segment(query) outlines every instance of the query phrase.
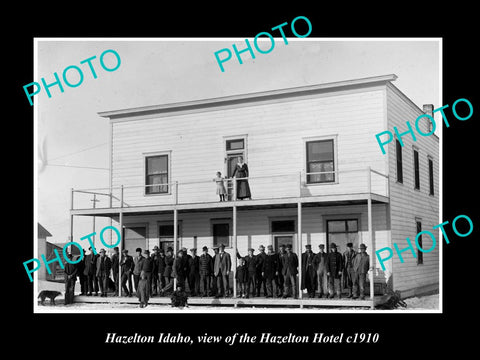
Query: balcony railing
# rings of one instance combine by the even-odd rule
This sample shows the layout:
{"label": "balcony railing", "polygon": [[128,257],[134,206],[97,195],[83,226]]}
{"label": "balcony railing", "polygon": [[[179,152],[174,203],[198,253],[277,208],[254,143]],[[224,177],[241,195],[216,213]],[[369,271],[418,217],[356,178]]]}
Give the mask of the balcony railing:
{"label": "balcony railing", "polygon": [[[244,180],[248,181],[253,200],[285,199],[290,198],[306,198],[316,196],[327,196],[365,194],[377,194],[385,197],[389,196],[388,176],[368,167],[361,169],[328,171],[311,173],[301,172],[250,177],[225,179],[224,184],[227,190],[227,201],[239,201],[236,197],[238,181]],[[108,188],[86,189],[71,189],[71,210],[98,208],[108,209],[113,208],[158,205],[172,205],[214,203],[219,202],[219,198],[216,194],[216,184],[214,179],[202,180],[173,181],[168,183],[145,185],[121,185]],[[148,194],[147,188],[162,187],[163,193]],[[92,196],[94,201],[92,206]]]}

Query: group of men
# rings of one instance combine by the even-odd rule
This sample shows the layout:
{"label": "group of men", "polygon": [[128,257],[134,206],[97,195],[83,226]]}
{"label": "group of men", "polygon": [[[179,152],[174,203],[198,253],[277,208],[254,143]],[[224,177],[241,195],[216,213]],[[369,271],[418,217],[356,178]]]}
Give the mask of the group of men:
{"label": "group of men", "polygon": [[[110,287],[114,288],[114,295],[119,296],[119,282],[124,296],[133,296],[132,278],[137,294],[139,287],[140,279],[146,280],[148,296],[162,296],[173,292],[173,279],[177,279],[177,288],[185,290],[188,284],[189,296],[206,296],[224,297],[231,296],[230,275],[232,263],[230,255],[223,244],[214,248],[214,256],[210,255],[206,246],[202,247],[202,254],[198,257],[196,248],[190,249],[190,255],[184,247],[174,255],[172,247],[168,247],[166,251],[155,245],[152,252],[137,247],[135,257],[130,256],[127,249],[123,250],[121,258],[117,246],[114,251],[110,259],[105,253],[105,249],[101,249],[99,254],[93,254],[90,248],[81,261],[74,266],[65,267],[66,281],[66,294],[72,302],[76,276],[80,278],[81,294],[89,296],[98,295],[106,297]],[[342,288],[348,289],[348,297],[365,299],[364,293],[367,274],[371,267],[365,244],[360,244],[358,253],[353,248],[352,242],[347,244],[347,250],[342,254],[338,253],[336,243],[330,243],[330,252],[325,253],[325,245],[319,244],[319,253],[314,253],[308,243],[302,257],[302,266],[301,289],[306,289],[309,297],[313,298],[318,289],[318,297],[341,297]],[[262,291],[265,297],[298,297],[297,277],[299,261],[290,244],[279,246],[278,252],[274,252],[272,245],[267,246],[267,253],[263,244],[259,248],[259,253],[254,256],[254,249],[250,248],[247,255],[242,257],[237,250],[238,265],[235,273],[239,297],[259,297]],[[121,279],[119,279],[119,267],[121,267]],[[324,291],[328,282],[328,294]],[[111,272],[113,276],[113,285],[110,276]]]}

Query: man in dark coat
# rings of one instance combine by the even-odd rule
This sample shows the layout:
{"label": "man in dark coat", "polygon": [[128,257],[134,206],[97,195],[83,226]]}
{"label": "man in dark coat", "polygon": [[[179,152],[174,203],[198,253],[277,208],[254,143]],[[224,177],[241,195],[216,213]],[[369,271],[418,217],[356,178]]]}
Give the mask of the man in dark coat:
{"label": "man in dark coat", "polygon": [[250,288],[252,285],[252,296],[255,296],[257,280],[257,258],[254,254],[254,249],[250,248],[247,255],[243,258],[239,253],[237,248],[237,258],[244,260],[245,264],[247,281],[246,290],[246,298],[250,298]]}
{"label": "man in dark coat", "polygon": [[256,285],[257,297],[261,296],[260,295],[260,291],[263,284],[263,294],[265,297],[267,293],[266,284],[266,280],[262,275],[263,262],[265,261],[266,256],[265,251],[265,247],[262,245],[260,245],[258,251],[259,249],[259,253],[257,256],[257,262],[256,281],[257,279]]}
{"label": "man in dark coat", "polygon": [[195,248],[190,249],[191,255],[188,259],[188,282],[191,296],[197,296],[200,291],[199,287],[200,283],[199,264],[199,258],[196,254],[198,250]]}
{"label": "man in dark coat", "polygon": [[165,286],[165,281],[164,274],[166,265],[165,260],[165,252],[162,248],[158,250],[158,255],[156,258],[156,266],[158,277],[158,284],[157,282],[158,288],[158,294]]}
{"label": "man in dark coat", "polygon": [[173,254],[173,250],[171,247],[167,247],[166,255],[164,259],[165,263],[165,269],[163,275],[165,283],[164,287],[160,290],[160,295],[163,296],[165,292],[172,290],[173,290],[173,269],[175,260]]}
{"label": "man in dark coat", "polygon": [[152,275],[154,266],[154,262],[152,256],[151,258],[150,253],[148,249],[147,248],[144,252],[145,257],[142,264],[141,269],[141,273],[143,270],[147,284],[148,298],[152,297],[151,296],[152,286]]}
{"label": "man in dark coat", "polygon": [[218,289],[217,298],[222,296],[226,297],[229,292],[229,276],[231,269],[231,261],[230,254],[224,251],[225,246],[222,243],[219,247],[219,254],[216,255],[214,266],[214,275],[218,278],[216,279],[222,278],[222,284],[219,280],[217,285]]}
{"label": "man in dark coat", "polygon": [[326,268],[326,261],[327,255],[324,251],[325,245],[320,243],[319,248],[319,252],[315,255],[314,260],[314,266],[316,270],[317,281],[317,285],[319,293],[318,298],[322,298],[324,291],[324,289],[326,294],[329,291],[325,289],[326,285],[327,281]]}
{"label": "man in dark coat", "polygon": [[217,282],[217,278],[214,273],[214,266],[216,259],[216,257],[219,253],[219,247],[215,246],[213,247],[214,253],[214,255],[212,259],[211,276],[211,287],[212,295],[216,296],[218,292],[217,284],[219,280],[223,285],[223,283],[221,277]]}
{"label": "man in dark coat", "polygon": [[159,279],[158,270],[159,260],[158,262],[159,254],[159,248],[158,246],[154,246],[152,255],[151,256],[153,263],[152,277],[152,281],[151,296],[154,296],[158,294],[158,289]]}
{"label": "man in dark coat", "polygon": [[93,291],[94,293],[95,291],[95,296],[98,296],[98,282],[93,281],[96,279],[96,258],[93,252],[91,246],[89,249],[89,254],[85,256],[85,262],[84,275],[87,276],[87,283],[88,287],[87,291],[87,296],[91,296]]}
{"label": "man in dark coat", "polygon": [[[75,286],[76,279],[77,273],[77,268],[76,264],[72,264],[67,261],[64,266],[65,286],[65,305],[71,304],[73,303]],[[69,261],[73,261],[73,257],[71,253],[67,254]]]}
{"label": "man in dark coat", "polygon": [[80,261],[76,264],[77,268],[77,276],[78,274],[81,290],[81,294],[79,295],[86,295],[88,291],[88,286],[87,277],[84,273],[85,267],[85,257],[86,257],[84,249],[82,249],[81,252],[82,260]]}
{"label": "man in dark coat", "polygon": [[177,282],[177,288],[180,287],[183,289],[185,288],[185,282],[187,275],[187,264],[185,260],[184,262],[184,252],[181,250],[178,252],[173,264],[173,276],[176,278]]}
{"label": "man in dark coat", "polygon": [[284,292],[284,277],[282,272],[283,264],[283,259],[286,253],[285,250],[285,245],[281,244],[279,247],[278,254],[277,252],[278,260],[278,274],[276,277],[275,281],[276,287],[277,297],[282,297]]}
{"label": "man in dark coat", "polygon": [[308,297],[313,298],[315,294],[316,284],[316,272],[314,264],[314,259],[315,255],[311,249],[311,244],[305,245],[306,251],[302,255],[302,270],[301,289],[307,289]]}
{"label": "man in dark coat", "polygon": [[330,246],[331,249],[327,256],[326,267],[329,285],[329,297],[332,298],[334,297],[334,291],[336,291],[338,298],[341,298],[341,280],[343,265],[343,259],[341,254],[337,252],[336,244],[332,242]]}
{"label": "man in dark coat", "polygon": [[[132,275],[134,267],[134,262],[132,256],[128,255],[128,251],[129,250],[125,249],[121,251],[123,254],[121,260],[121,284],[123,292],[125,296],[131,297],[133,292],[132,281]],[[126,285],[128,279],[128,290]]]}
{"label": "man in dark coat", "polygon": [[133,274],[135,289],[136,293],[138,290],[138,285],[140,278],[141,270],[143,262],[145,259],[142,255],[142,249],[140,248],[136,248],[136,255],[133,260],[134,260],[134,265]]}
{"label": "man in dark coat", "polygon": [[358,286],[360,289],[359,293],[361,301],[365,299],[364,289],[365,290],[366,277],[369,270],[373,271],[373,268],[370,268],[369,256],[366,252],[366,245],[362,243],[359,247],[360,251],[361,252],[357,253],[353,260],[353,268],[354,272],[353,283],[353,287],[354,299],[358,298]]}
{"label": "man in dark coat", "polygon": [[246,288],[248,280],[247,273],[247,269],[245,265],[245,262],[243,258],[239,258],[238,265],[236,270],[235,277],[239,289],[239,293],[237,294],[237,298],[245,298],[246,296]]}
{"label": "man in dark coat", "polygon": [[102,297],[107,297],[108,287],[108,281],[111,269],[111,262],[110,258],[106,256],[105,248],[100,250],[100,255],[97,260],[96,273],[97,278],[99,279],[101,294]]}
{"label": "man in dark coat", "polygon": [[119,290],[120,286],[119,279],[119,249],[118,247],[114,247],[114,252],[111,258],[112,268],[113,277],[115,285],[115,291],[114,295],[117,296],[119,295]]}
{"label": "man in dark coat", "polygon": [[286,247],[286,253],[284,257],[283,256],[282,272],[285,279],[285,289],[283,299],[293,295],[295,299],[298,298],[297,273],[298,275],[298,256],[292,252],[292,247],[289,243]]}
{"label": "man in dark coat", "polygon": [[273,282],[278,274],[278,255],[273,252],[273,246],[268,244],[267,249],[267,253],[263,262],[262,267],[262,276],[266,282],[266,287],[267,291],[266,296],[268,298],[273,298]]}
{"label": "man in dark coat", "polygon": [[210,279],[213,272],[213,260],[211,256],[208,252],[208,247],[204,246],[202,249],[203,253],[199,258],[199,266],[200,282],[202,285],[202,296],[206,297],[212,295],[210,291]]}
{"label": "man in dark coat", "polygon": [[343,274],[344,284],[344,288],[348,288],[348,298],[352,298],[352,291],[354,274],[353,265],[353,260],[356,255],[354,248],[353,250],[353,245],[351,242],[347,244],[347,248],[343,254],[343,259],[344,269]]}

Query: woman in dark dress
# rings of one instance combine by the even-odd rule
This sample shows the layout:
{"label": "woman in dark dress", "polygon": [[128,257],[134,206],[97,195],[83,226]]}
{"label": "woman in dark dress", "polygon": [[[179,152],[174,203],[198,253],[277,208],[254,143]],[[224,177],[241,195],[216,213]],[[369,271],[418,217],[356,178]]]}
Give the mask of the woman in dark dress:
{"label": "woman in dark dress", "polygon": [[[237,180],[237,199],[242,200],[246,198],[251,199],[251,194],[248,181],[247,179],[243,179],[241,180]],[[243,162],[243,157],[239,157],[239,160],[233,173],[231,177],[239,178],[248,178],[249,172],[247,164]]]}

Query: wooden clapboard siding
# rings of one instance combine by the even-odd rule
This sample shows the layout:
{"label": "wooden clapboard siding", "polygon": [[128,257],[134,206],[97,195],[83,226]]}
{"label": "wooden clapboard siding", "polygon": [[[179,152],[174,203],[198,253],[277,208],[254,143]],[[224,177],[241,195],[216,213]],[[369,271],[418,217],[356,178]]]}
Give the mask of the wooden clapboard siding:
{"label": "wooden clapboard siding", "polygon": [[[203,202],[216,200],[215,185],[212,180],[217,170],[224,173],[224,137],[247,134],[247,162],[250,169],[252,194],[254,198],[267,198],[299,196],[299,172],[305,169],[305,149],[304,138],[319,136],[337,135],[338,170],[345,170],[371,167],[381,172],[386,173],[385,159],[381,156],[373,135],[383,129],[384,107],[384,86],[366,87],[346,92],[319,94],[314,97],[297,97],[280,102],[262,103],[225,109],[213,107],[208,111],[152,116],[138,120],[113,122],[112,147],[112,187],[125,185],[124,200],[131,205],[147,205],[173,202],[173,195],[144,195],[144,187],[132,188],[127,187],[144,184],[144,155],[167,151],[171,152],[171,181],[202,181],[201,185],[179,185],[179,202]],[[303,195],[331,194],[367,191],[367,179],[366,172],[339,174],[339,183],[334,185],[304,187]],[[385,181],[374,176],[373,183],[378,193],[385,192]],[[288,173],[292,175],[273,179],[255,179],[256,176],[274,176]]]}
{"label": "wooden clapboard siding", "polygon": [[[413,141],[410,135],[403,136],[403,184],[396,182],[396,165],[395,144],[393,140],[388,146],[388,151],[390,182],[391,232],[392,249],[395,242],[400,249],[406,249],[408,236],[414,245],[416,233],[416,217],[421,220],[423,230],[431,231],[437,239],[437,245],[432,252],[423,254],[423,265],[417,265],[417,261],[410,251],[402,253],[405,263],[401,263],[399,256],[395,253],[393,259],[393,282],[396,290],[405,290],[425,285],[439,283],[439,231],[431,228],[439,223],[439,139],[434,135],[424,137],[415,132],[417,141]],[[424,113],[409,101],[399,90],[389,83],[386,88],[387,104],[388,130],[393,131],[393,126],[397,127],[400,133],[407,130],[406,122],[408,120],[415,130],[415,119]],[[419,152],[420,172],[420,190],[414,190],[414,177],[413,150],[412,146],[416,146]],[[429,183],[428,160],[427,156],[432,156],[434,167],[434,176],[435,196],[429,196]],[[423,248],[428,249],[433,244],[427,235],[423,235]],[[427,122],[419,122],[421,132],[428,133]]]}

